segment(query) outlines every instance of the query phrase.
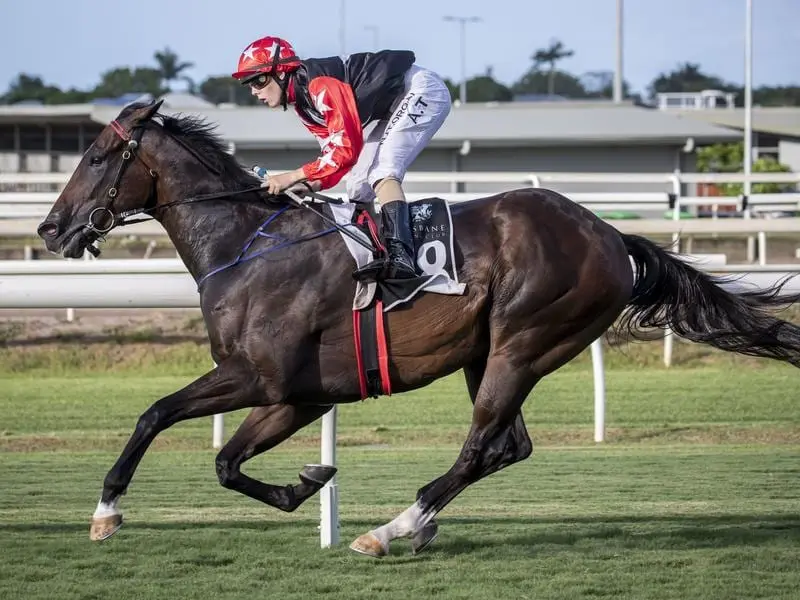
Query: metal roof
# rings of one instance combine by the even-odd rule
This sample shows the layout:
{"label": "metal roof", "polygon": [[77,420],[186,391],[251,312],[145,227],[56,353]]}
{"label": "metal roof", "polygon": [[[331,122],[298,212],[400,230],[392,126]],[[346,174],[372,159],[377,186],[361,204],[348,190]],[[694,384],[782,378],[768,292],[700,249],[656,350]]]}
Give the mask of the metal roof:
{"label": "metal roof", "polygon": [[[741,133],[683,114],[640,107],[629,103],[571,102],[519,102],[454,105],[447,120],[433,139],[431,146],[459,147],[465,139],[478,146],[517,145],[535,146],[563,144],[656,143],[683,144],[691,136],[697,143],[718,142],[740,139]],[[177,106],[173,101],[162,110],[171,114],[179,113],[199,115],[217,124],[219,133],[240,148],[293,147],[316,147],[316,142],[291,111],[270,110],[264,107],[220,106]],[[120,107],[87,104],[55,106],[0,106],[0,121],[7,123],[20,122],[56,122],[65,120],[107,123],[118,115]]]}
{"label": "metal roof", "polygon": [[[752,112],[752,127],[754,131],[783,136],[800,137],[800,107],[753,107]],[[740,108],[732,109],[716,109],[671,111],[696,121],[743,130],[745,113],[744,109]]]}

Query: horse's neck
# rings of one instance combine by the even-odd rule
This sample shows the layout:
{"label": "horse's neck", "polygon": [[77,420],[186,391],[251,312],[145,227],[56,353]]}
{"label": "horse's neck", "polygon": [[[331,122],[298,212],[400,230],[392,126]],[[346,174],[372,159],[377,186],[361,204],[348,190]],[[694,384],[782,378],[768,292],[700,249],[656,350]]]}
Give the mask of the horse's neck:
{"label": "horse's neck", "polygon": [[[247,241],[268,214],[262,206],[234,196],[229,198],[174,206],[165,210],[160,220],[182,260],[196,282],[215,269],[236,259]],[[183,198],[195,195],[190,193]]]}

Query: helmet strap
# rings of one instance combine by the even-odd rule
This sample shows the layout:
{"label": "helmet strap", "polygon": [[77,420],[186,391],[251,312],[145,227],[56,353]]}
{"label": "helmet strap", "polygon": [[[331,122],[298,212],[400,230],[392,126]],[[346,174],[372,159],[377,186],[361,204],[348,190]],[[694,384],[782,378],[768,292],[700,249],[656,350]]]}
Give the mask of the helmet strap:
{"label": "helmet strap", "polygon": [[287,91],[290,80],[292,73],[285,73],[283,78],[280,78],[278,73],[274,72],[270,74],[272,78],[278,85],[281,91],[281,98],[280,103],[285,112],[288,108],[288,96]]}

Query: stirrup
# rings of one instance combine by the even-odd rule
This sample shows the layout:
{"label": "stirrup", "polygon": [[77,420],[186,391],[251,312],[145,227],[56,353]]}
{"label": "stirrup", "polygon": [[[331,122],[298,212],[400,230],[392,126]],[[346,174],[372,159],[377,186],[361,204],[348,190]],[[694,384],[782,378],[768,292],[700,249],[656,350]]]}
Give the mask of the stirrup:
{"label": "stirrup", "polygon": [[352,271],[352,276],[354,280],[369,283],[383,279],[382,275],[387,271],[387,261],[386,257],[381,257],[370,262],[363,266]]}
{"label": "stirrup", "polygon": [[387,259],[386,264],[386,268],[385,279],[412,279],[418,276],[415,269],[408,263],[402,260],[397,260]]}

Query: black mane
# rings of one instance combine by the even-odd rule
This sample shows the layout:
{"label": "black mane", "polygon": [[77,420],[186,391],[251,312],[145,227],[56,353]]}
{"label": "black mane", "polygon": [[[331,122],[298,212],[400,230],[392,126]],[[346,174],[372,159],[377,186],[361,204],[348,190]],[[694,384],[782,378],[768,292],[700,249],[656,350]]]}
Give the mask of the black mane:
{"label": "black mane", "polygon": [[249,187],[257,185],[258,181],[254,176],[243,169],[234,156],[227,152],[227,145],[221,137],[216,132],[217,125],[207,121],[203,118],[189,115],[181,115],[169,116],[158,113],[163,129],[171,135],[181,141],[214,164],[227,176],[243,187]]}
{"label": "black mane", "polygon": [[[216,131],[217,125],[209,122],[204,118],[191,115],[179,114],[171,116],[158,113],[154,115],[161,120],[161,125],[164,131],[188,147],[219,170],[223,176],[230,178],[238,187],[245,188],[258,185],[259,181],[253,174],[244,169],[234,156],[227,152],[227,144]],[[122,113],[126,113],[145,106],[144,104],[130,104]]]}

